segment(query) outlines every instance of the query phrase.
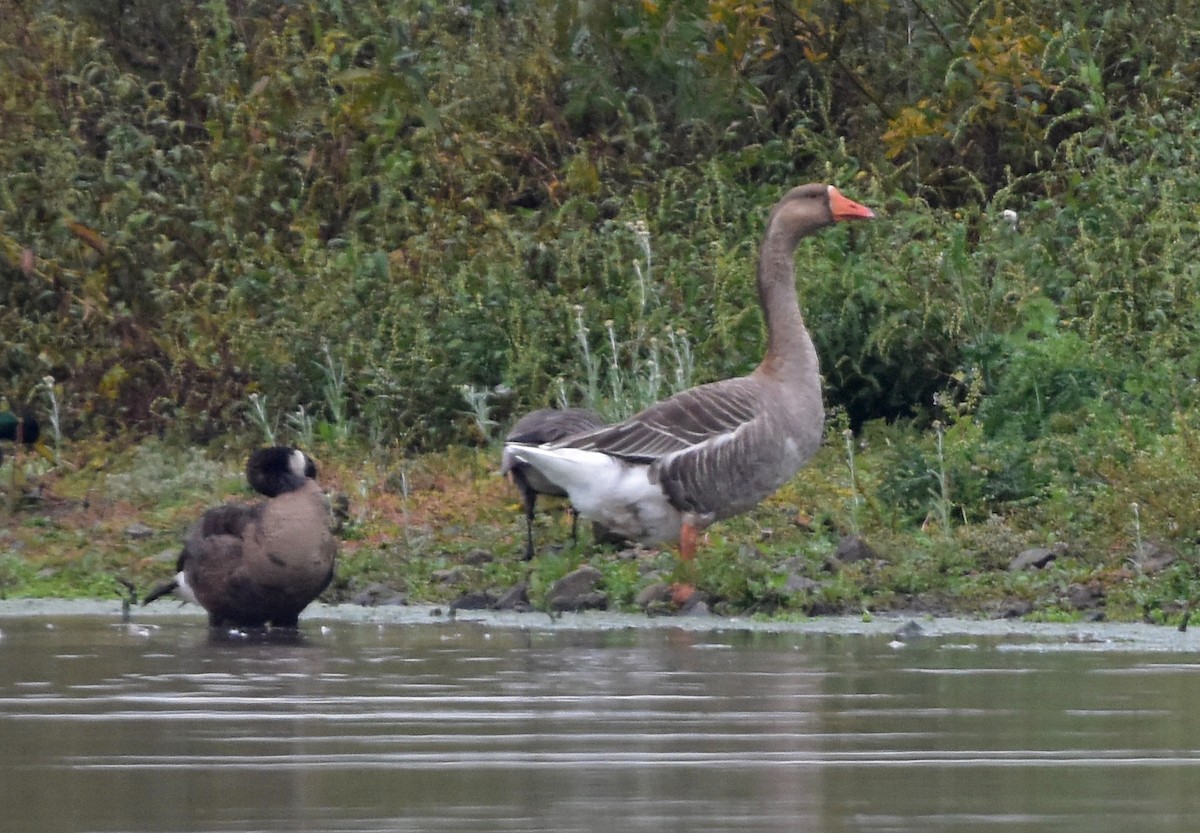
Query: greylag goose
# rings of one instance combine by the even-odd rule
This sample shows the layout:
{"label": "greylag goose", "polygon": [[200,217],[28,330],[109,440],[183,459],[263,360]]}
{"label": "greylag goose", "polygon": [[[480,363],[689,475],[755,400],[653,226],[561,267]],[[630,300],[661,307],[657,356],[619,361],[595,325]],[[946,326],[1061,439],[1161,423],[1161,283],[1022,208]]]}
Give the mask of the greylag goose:
{"label": "greylag goose", "polygon": [[188,533],[177,563],[177,576],[148,594],[144,605],[171,592],[183,599],[201,605],[208,613],[211,627],[297,627],[299,613],[327,587],[333,576],[337,545],[331,531],[331,510],[315,479],[317,469],[312,459],[298,449],[278,446],[257,450],[248,460],[246,474],[250,486],[269,500],[251,504],[226,504],[206,511]]}
{"label": "greylag goose", "polygon": [[802,238],[836,222],[874,217],[872,210],[843,196],[832,185],[812,184],[792,188],[771,210],[759,254],[757,285],[767,331],[766,356],[749,375],[690,388],[651,406],[626,421],[548,444],[530,445],[511,442],[504,449],[565,491],[577,512],[625,537],[650,544],[678,543],[682,560],[693,558],[699,532],[715,521],[748,511],[790,479],[816,451],[822,439],[824,416],[818,357],[799,308],[794,273],[795,248]]}
{"label": "greylag goose", "polygon": [[[575,408],[545,408],[531,412],[520,419],[513,425],[505,439],[506,443],[539,445],[563,440],[568,437],[600,427],[606,424],[599,415],[587,409]],[[520,493],[524,509],[527,532],[524,560],[530,560],[534,557],[533,522],[537,498],[539,494],[566,498],[568,492],[547,479],[536,469],[516,458],[507,444],[501,456],[501,474],[509,477]],[[571,534],[573,543],[577,541],[577,514],[571,508]]]}

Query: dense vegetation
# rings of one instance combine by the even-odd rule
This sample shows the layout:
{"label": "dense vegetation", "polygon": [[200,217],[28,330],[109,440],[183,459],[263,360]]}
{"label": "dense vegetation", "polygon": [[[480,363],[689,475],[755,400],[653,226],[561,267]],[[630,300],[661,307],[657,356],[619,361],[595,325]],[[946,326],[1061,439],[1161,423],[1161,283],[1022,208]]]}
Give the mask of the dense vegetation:
{"label": "dense vegetation", "polygon": [[[750,278],[765,210],[791,184],[828,180],[879,211],[877,223],[830,231],[803,246],[799,287],[826,373],[832,456],[857,478],[826,512],[833,527],[902,538],[904,553],[954,548],[986,553],[991,532],[1015,535],[1018,544],[1066,544],[1082,581],[1118,567],[1151,539],[1181,555],[1165,598],[1190,595],[1197,544],[1200,455],[1197,224],[1200,219],[1200,16],[1194,3],[1151,0],[1136,7],[1091,1],[908,0],[620,3],[210,0],[192,5],[127,0],[0,0],[0,369],[10,407],[57,408],[57,429],[67,437],[106,436],[130,443],[155,434],[186,445],[244,436],[238,451],[270,434],[336,449],[388,448],[399,454],[486,443],[521,410],[558,401],[594,404],[615,417],[678,386],[746,372],[761,354],[761,323]],[[1007,543],[994,556],[940,571],[1002,565]]]}

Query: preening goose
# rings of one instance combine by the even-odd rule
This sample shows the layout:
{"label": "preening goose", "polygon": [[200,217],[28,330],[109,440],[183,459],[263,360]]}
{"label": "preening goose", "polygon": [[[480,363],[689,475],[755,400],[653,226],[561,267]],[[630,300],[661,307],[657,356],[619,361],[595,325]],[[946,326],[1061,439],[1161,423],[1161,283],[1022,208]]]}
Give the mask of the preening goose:
{"label": "preening goose", "polygon": [[[546,408],[530,412],[514,424],[506,437],[506,444],[528,444],[537,445],[561,441],[571,436],[603,426],[605,422],[599,415],[587,409],[573,408],[560,409]],[[525,513],[527,532],[524,560],[530,560],[534,557],[533,522],[537,498],[539,494],[566,498],[567,492],[549,480],[536,469],[516,458],[510,447],[506,445],[501,458],[501,474],[509,477],[520,493]],[[577,515],[572,507],[571,512],[572,523],[571,532],[573,542],[577,540]]]}
{"label": "preening goose", "polygon": [[504,451],[529,465],[566,492],[577,512],[627,538],[653,544],[678,542],[683,560],[694,556],[698,532],[716,520],[746,512],[793,477],[818,448],[822,438],[824,415],[817,353],[801,316],[795,284],[794,249],[802,238],[838,221],[873,218],[873,211],[845,197],[832,185],[810,184],[791,189],[771,210],[759,252],[758,289],[767,331],[767,350],[760,364],[747,376],[719,381],[680,392],[625,421],[559,441],[536,446],[510,442]]}
{"label": "preening goose", "polygon": [[269,500],[251,504],[228,504],[206,511],[187,534],[174,579],[153,590],[145,600],[144,605],[170,592],[207,610],[211,627],[297,627],[299,613],[323,591],[332,580],[337,546],[332,534],[330,508],[315,479],[316,463],[299,449],[278,446],[257,450],[248,460],[246,474],[251,487]]}

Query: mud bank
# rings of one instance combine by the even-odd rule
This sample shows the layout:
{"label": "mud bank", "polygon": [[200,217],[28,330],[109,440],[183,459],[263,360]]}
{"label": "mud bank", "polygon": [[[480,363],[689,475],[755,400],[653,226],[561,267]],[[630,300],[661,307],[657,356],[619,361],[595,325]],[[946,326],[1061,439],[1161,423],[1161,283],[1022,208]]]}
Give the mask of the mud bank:
{"label": "mud bank", "polygon": [[[816,617],[800,620],[781,620],[715,617],[650,617],[639,614],[599,612],[567,613],[553,616],[540,612],[449,611],[445,606],[419,605],[373,607],[316,604],[310,607],[301,618],[301,629],[347,626],[416,626],[454,623],[501,629],[548,631],[608,631],[638,629],[674,629],[694,632],[834,635],[888,638],[898,650],[926,639],[981,638],[1006,642],[1008,649],[1102,651],[1157,651],[1173,653],[1200,653],[1200,633],[1144,624],[1112,623],[1034,623],[1022,621],[882,615],[865,620],[861,617]],[[96,600],[22,599],[0,601],[0,628],[4,619],[29,618],[56,619],[86,617],[118,623],[123,619],[120,601]],[[205,627],[205,617],[198,608],[188,605],[163,604],[129,611],[129,621],[136,623],[186,619],[195,621],[197,628]]]}

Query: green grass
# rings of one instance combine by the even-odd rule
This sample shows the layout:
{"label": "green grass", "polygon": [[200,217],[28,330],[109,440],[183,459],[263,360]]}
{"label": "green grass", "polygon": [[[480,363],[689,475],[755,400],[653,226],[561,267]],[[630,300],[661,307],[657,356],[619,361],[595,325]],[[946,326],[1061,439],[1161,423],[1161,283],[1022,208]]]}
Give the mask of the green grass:
{"label": "green grass", "polygon": [[[856,511],[847,497],[848,468],[833,427],[829,443],[807,469],[754,511],[709,528],[693,566],[680,565],[673,551],[593,545],[588,525],[581,524],[580,543],[572,547],[561,503],[545,501],[537,520],[538,558],[522,562],[524,525],[515,491],[494,473],[498,449],[461,450],[415,457],[338,445],[311,449],[321,468],[323,485],[335,495],[345,495],[353,524],[343,528],[337,578],[325,598],[344,602],[372,584],[383,584],[414,602],[448,604],[470,591],[498,594],[523,581],[537,607],[554,581],[586,562],[600,570],[612,608],[630,610],[639,591],[655,582],[688,580],[705,592],[715,613],[792,618],[824,614],[889,613],[984,616],[1019,614],[1043,621],[1097,616],[1126,621],[1176,622],[1199,588],[1193,551],[1176,539],[1177,562],[1155,574],[1145,574],[1131,566],[1132,537],[1123,529],[1108,539],[1102,529],[1092,529],[1088,547],[1072,546],[1044,569],[1010,572],[1006,566],[1021,550],[1046,541],[1052,529],[1024,525],[1026,514],[959,523],[950,529],[902,525],[887,511],[862,511],[862,506],[881,505],[880,487],[897,461],[896,444],[926,441],[921,432],[892,425],[886,432],[892,442],[866,445],[855,454],[862,503]],[[184,531],[203,509],[225,500],[247,500],[247,490],[228,474],[240,470],[236,457],[207,455],[157,442],[136,448],[67,446],[62,467],[52,469],[22,455],[29,484],[41,487],[41,501],[22,501],[0,539],[0,588],[7,597],[109,597],[119,592],[118,578],[130,581],[143,592],[170,573]],[[858,534],[878,553],[875,559],[839,565],[832,556],[856,513]],[[1074,584],[1102,587],[1102,601],[1080,611],[1071,606],[1067,590]],[[1151,517],[1143,517],[1142,535],[1162,541]],[[201,476],[166,477],[163,470],[175,467]],[[144,538],[127,534],[135,523],[151,528]],[[403,469],[404,479],[383,475]],[[373,485],[362,489],[364,473]]]}
{"label": "green grass", "polygon": [[[525,410],[563,401],[619,417],[677,387],[746,373],[762,357],[763,331],[752,278],[766,211],[790,185],[827,180],[877,210],[875,222],[830,229],[799,247],[797,283],[826,384],[830,437],[811,467],[752,514],[712,528],[695,577],[722,610],[793,613],[929,606],[941,610],[1056,609],[1072,582],[1098,582],[1110,617],[1172,619],[1195,594],[1200,518],[1200,343],[1194,207],[1200,199],[1200,112],[1195,61],[1200,27],[1164,1],[1136,11],[1036,0],[1018,17],[982,4],[934,4],[912,21],[894,4],[813,3],[780,16],[772,4],[442,5],[393,0],[353,4],[121,4],[71,0],[0,14],[0,41],[23,44],[0,103],[0,328],[1,408],[43,412],[61,463],[8,458],[0,467],[1,508],[18,519],[0,533],[7,592],[102,593],[101,573],[150,578],[200,507],[244,495],[240,461],[260,441],[299,442],[319,455],[330,484],[349,499],[338,599],[371,581],[403,582],[414,598],[447,601],[466,586],[500,588],[528,576],[536,595],[574,564],[595,563],[621,605],[649,581],[683,577],[670,557],[580,549],[524,566],[514,499],[494,477],[496,436]],[[846,532],[862,533],[882,559],[831,571],[824,562]],[[1055,545],[1070,554],[1047,571],[1009,576],[1005,566],[1021,548]],[[1173,551],[1177,567],[1144,577],[1129,562],[1145,542]],[[432,577],[480,547],[494,556],[449,585]],[[50,488],[42,505],[21,499],[32,483]],[[155,530],[145,541],[124,535],[134,519]],[[561,542],[562,523],[542,520],[542,538]],[[1165,23],[1145,32],[1144,14]]]}

